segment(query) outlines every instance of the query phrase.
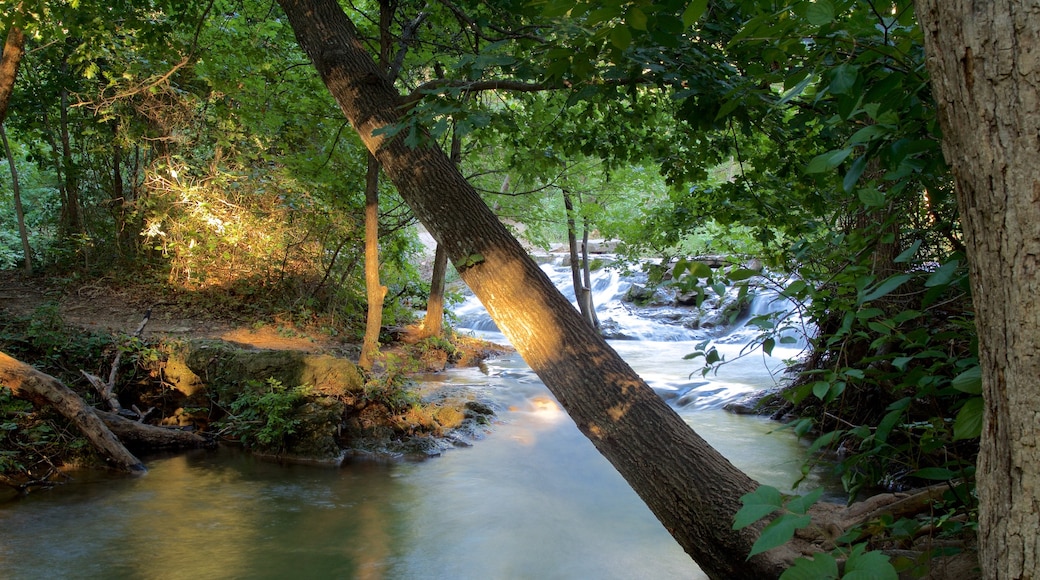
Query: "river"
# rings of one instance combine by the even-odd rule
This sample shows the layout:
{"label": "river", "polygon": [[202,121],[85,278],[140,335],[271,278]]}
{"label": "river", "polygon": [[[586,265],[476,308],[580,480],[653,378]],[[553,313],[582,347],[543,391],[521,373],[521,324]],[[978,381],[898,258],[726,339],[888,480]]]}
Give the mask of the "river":
{"label": "river", "polygon": [[[517,355],[490,360],[482,369],[456,369],[438,375],[437,379],[480,390],[503,408],[494,427],[471,447],[456,448],[427,461],[392,463],[356,462],[337,469],[285,465],[261,461],[232,448],[148,458],[148,475],[133,478],[88,473],[72,483],[0,504],[0,578],[170,578],[573,579],[702,578],[700,571],[621,478],[559,408],[548,391]],[[755,353],[703,378],[683,356],[693,350],[693,338],[663,334],[672,340],[613,341],[613,346],[708,441],[757,480],[786,490],[796,481],[805,446],[772,420],[723,412],[720,403],[772,385],[781,360]],[[719,348],[732,356],[741,349],[740,341],[720,341]],[[618,295],[613,286],[604,295]]]}

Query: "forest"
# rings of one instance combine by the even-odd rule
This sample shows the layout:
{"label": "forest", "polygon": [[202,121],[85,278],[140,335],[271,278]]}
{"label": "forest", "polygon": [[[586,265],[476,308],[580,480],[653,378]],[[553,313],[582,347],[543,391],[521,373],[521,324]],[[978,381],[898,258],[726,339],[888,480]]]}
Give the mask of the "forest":
{"label": "forest", "polygon": [[[453,331],[452,307],[467,286],[581,431],[626,481],[709,578],[1032,577],[1040,565],[1036,405],[1040,397],[1037,164],[1038,58],[1029,48],[1040,34],[1035,8],[1022,1],[911,0],[432,0],[161,0],[108,2],[0,0],[5,41],[0,68],[0,279],[5,287],[42,289],[86,308],[99,292],[120,295],[127,303],[121,320],[203,318],[338,341],[359,390],[320,394],[378,404],[384,416],[423,415],[408,389],[409,363],[387,353],[406,344],[406,357],[456,362],[475,346]],[[796,306],[807,348],[792,361],[784,391],[762,399],[761,408],[810,445],[804,474],[823,465],[840,481],[848,504],[821,502],[819,489],[786,495],[737,469],[685,423],[609,346],[592,304],[590,239],[615,243],[618,262],[702,304],[737,287],[741,301],[768,287]],[[134,472],[143,466],[119,441],[147,435],[141,408],[127,436],[93,406],[125,411],[114,393],[169,363],[179,347],[144,341],[129,324],[119,335],[74,329],[51,301],[24,315],[0,306],[0,484],[23,491],[47,484],[34,470],[46,453]],[[276,451],[293,433],[324,428],[291,417],[314,393],[273,379],[221,395],[248,421],[227,428],[247,444]],[[571,256],[575,296],[561,296],[528,254],[562,244]],[[791,311],[753,317],[757,347],[767,354],[796,342]],[[707,340],[688,356],[691,375],[715,373],[732,361]],[[26,452],[49,426],[71,422],[84,432],[53,443],[64,451]],[[448,419],[481,415],[458,409],[408,418],[408,429],[445,430]],[[437,250],[425,263],[420,231]],[[69,387],[86,398],[67,409]],[[722,257],[722,267],[708,267],[703,256]]]}

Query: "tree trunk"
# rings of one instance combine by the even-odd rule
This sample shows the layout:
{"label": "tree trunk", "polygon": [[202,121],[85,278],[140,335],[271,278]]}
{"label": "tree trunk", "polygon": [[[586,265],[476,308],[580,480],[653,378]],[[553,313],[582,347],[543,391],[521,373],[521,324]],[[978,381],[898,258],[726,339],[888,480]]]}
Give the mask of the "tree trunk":
{"label": "tree trunk", "polygon": [[62,190],[64,191],[62,210],[60,218],[61,237],[68,238],[85,232],[79,198],[79,171],[75,164],[73,156],[68,114],[68,91],[63,87],[60,92],[60,112],[59,127],[61,143],[61,161],[64,172],[64,182]]}
{"label": "tree trunk", "polygon": [[78,394],[72,391],[55,378],[0,352],[0,384],[10,388],[15,397],[26,399],[38,406],[52,406],[73,423],[114,468],[129,472],[145,472],[143,464],[126,449],[120,441]]}
{"label": "tree trunk", "polygon": [[582,275],[582,262],[578,247],[576,231],[576,221],[574,215],[575,210],[571,194],[564,189],[563,196],[566,213],[567,232],[570,261],[570,268],[572,276],[572,282],[575,298],[582,316],[595,327],[589,308],[591,304],[589,297],[589,290],[583,282]]}
{"label": "tree trunk", "polygon": [[5,121],[9,104],[21,59],[24,55],[24,46],[25,40],[22,28],[12,24],[8,30],[0,62],[0,125]]}
{"label": "tree trunk", "polygon": [[917,13],[923,29],[929,69],[943,133],[943,149],[956,181],[959,208],[966,241],[978,330],[985,410],[977,474],[980,507],[979,530],[980,564],[985,578],[1036,578],[1040,573],[1040,434],[1037,421],[1040,392],[1040,182],[1037,171],[1040,166],[1040,115],[1040,8],[1037,3],[1008,0],[917,0]]}
{"label": "tree trunk", "polygon": [[358,365],[366,371],[371,371],[379,339],[382,322],[382,311],[387,287],[380,284],[379,261],[379,232],[378,182],[380,166],[375,156],[369,155],[365,194],[366,199],[365,214],[365,276],[368,307],[364,339]]}
{"label": "tree trunk", "polygon": [[280,0],[300,43],[349,120],[409,206],[447,253],[459,272],[524,359],[551,390],[582,431],[619,472],[706,573],[717,578],[767,578],[777,576],[794,553],[785,546],[746,560],[757,533],[756,529],[732,530],[733,517],[740,506],[739,497],[758,485],[699,437],[608,345],[557,290],[484,203],[447,156],[433,144],[410,149],[401,139],[373,133],[400,120],[400,96],[361,45],[356,29],[335,0]]}
{"label": "tree trunk", "polygon": [[12,181],[13,198],[18,228],[24,256],[24,268],[27,274],[31,274],[33,270],[31,258],[31,247],[29,243],[27,231],[25,224],[24,213],[21,198],[20,185],[14,157],[7,138],[4,126],[0,122],[0,136],[10,168]]}
{"label": "tree trunk", "polygon": [[587,302],[586,307],[587,313],[586,317],[594,328],[600,328],[600,323],[596,313],[592,286],[590,264],[588,247],[589,229],[589,220],[587,216],[583,216],[583,227],[581,247],[582,261],[582,269],[584,285],[583,291]]}
{"label": "tree trunk", "polygon": [[425,338],[441,335],[444,315],[444,295],[447,266],[447,254],[442,245],[438,244],[435,251],[434,264],[431,279],[431,288],[427,304],[427,308],[422,329],[421,337]]}

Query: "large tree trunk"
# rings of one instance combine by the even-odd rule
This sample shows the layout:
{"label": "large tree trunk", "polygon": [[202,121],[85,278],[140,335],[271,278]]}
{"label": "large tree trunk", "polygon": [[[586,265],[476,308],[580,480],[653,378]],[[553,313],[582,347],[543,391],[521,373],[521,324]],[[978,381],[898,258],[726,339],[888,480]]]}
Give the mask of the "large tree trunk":
{"label": "large tree trunk", "polygon": [[459,272],[518,351],[559,400],[581,430],[624,477],[678,541],[709,575],[719,578],[767,578],[777,576],[793,553],[785,547],[746,560],[757,530],[732,530],[733,516],[740,506],[739,497],[758,485],[699,437],[608,345],[557,290],[485,204],[444,153],[433,145],[411,149],[401,139],[373,133],[399,120],[401,98],[363,48],[354,27],[335,0],[280,0],[298,39],[341,108],[400,193],[439,244],[443,245]]}
{"label": "large tree trunk", "polygon": [[1040,573],[1040,431],[1037,418],[1040,405],[1040,181],[1040,50],[1040,7],[1035,1],[993,0],[917,0],[917,11],[924,33],[933,90],[939,106],[945,156],[955,175],[962,226],[965,234],[977,320],[985,412],[978,467],[980,561],[985,578],[1036,578]]}
{"label": "large tree trunk", "polygon": [[145,472],[143,464],[129,452],[82,398],[55,378],[0,352],[0,384],[10,388],[15,397],[26,399],[38,406],[52,406],[73,423],[114,468],[130,472]]}

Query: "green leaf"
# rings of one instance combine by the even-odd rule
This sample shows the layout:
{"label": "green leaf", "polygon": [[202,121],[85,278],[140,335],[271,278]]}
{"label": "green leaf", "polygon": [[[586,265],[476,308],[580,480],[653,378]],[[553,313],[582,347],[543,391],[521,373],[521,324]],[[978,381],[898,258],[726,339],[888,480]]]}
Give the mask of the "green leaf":
{"label": "green leaf", "polygon": [[683,13],[682,18],[683,25],[687,28],[692,26],[694,24],[702,17],[706,10],[708,5],[708,0],[692,0]]}
{"label": "green leaf", "polygon": [[847,143],[849,146],[864,144],[879,136],[890,132],[890,129],[886,126],[874,124],[875,125],[869,125],[860,129],[850,137]]}
{"label": "green leaf", "polygon": [[841,580],[897,580],[898,575],[888,556],[878,551],[865,551],[865,544],[860,544],[853,549],[846,562],[845,573]]}
{"label": "green leaf", "polygon": [[822,26],[828,24],[834,20],[835,16],[835,12],[833,4],[828,0],[819,0],[808,5],[806,13],[806,19],[812,24],[816,26]]}
{"label": "green leaf", "polygon": [[776,105],[782,105],[801,94],[814,78],[814,76],[810,74],[806,74],[805,78],[799,82],[789,90],[783,94],[783,95]]}
{"label": "green leaf", "polygon": [[826,153],[818,155],[810,161],[805,170],[806,174],[823,173],[832,170],[842,163],[852,152],[852,148],[845,148],[845,149],[830,151]]}
{"label": "green leaf", "polygon": [[693,261],[688,266],[690,274],[691,275],[698,278],[706,278],[712,276],[712,271],[710,267],[702,262],[697,261]]}
{"label": "green leaf", "polygon": [[823,488],[817,488],[807,494],[795,497],[785,505],[788,510],[797,514],[803,514],[822,497]]}
{"label": "green leaf", "polygon": [[846,192],[851,192],[860,178],[867,165],[867,155],[862,155],[854,160],[850,166],[843,179],[843,190]]}
{"label": "green leaf", "polygon": [[908,274],[898,274],[887,279],[882,283],[873,289],[866,292],[862,298],[857,301],[861,304],[886,296],[912,277]]}
{"label": "green leaf", "polygon": [[828,580],[837,579],[839,575],[837,563],[834,557],[828,553],[818,553],[811,559],[800,557],[795,560],[793,565],[784,571],[779,580]]}
{"label": "green leaf", "polygon": [[953,479],[956,473],[946,468],[938,467],[926,467],[911,473],[911,476],[923,479],[946,481]]}
{"label": "green leaf", "polygon": [[815,396],[822,401],[826,397],[830,390],[831,386],[829,382],[823,381],[818,381],[813,384],[812,391]]}
{"label": "green leaf", "polygon": [[618,25],[613,28],[611,32],[611,44],[615,47],[621,50],[627,49],[630,45],[632,41],[631,33],[626,25]]}
{"label": "green leaf", "polygon": [[863,205],[869,208],[875,208],[885,206],[886,200],[884,193],[873,187],[869,188],[862,188],[857,191],[857,194],[859,199]]}
{"label": "green leaf", "polygon": [[776,343],[775,339],[771,338],[767,338],[764,342],[763,340],[762,348],[763,352],[768,355],[772,356],[771,355]]}
{"label": "green leaf", "polygon": [[632,6],[629,10],[626,19],[627,24],[632,28],[638,30],[647,30],[647,16],[638,7]]}
{"label": "green leaf", "polygon": [[951,386],[959,391],[973,395],[982,395],[982,378],[981,367],[976,365],[961,373],[951,381]]}
{"label": "green leaf", "polygon": [[740,498],[743,506],[734,517],[733,529],[738,530],[749,526],[770,514],[782,508],[783,504],[782,494],[776,488],[762,484],[754,491],[746,494]]}
{"label": "green leaf", "polygon": [[916,240],[911,246],[911,247],[905,250],[897,256],[894,260],[894,262],[899,263],[903,263],[907,262],[912,259],[919,249],[922,243],[922,240]]}
{"label": "green leaf", "polygon": [[773,521],[763,529],[762,533],[753,545],[749,553],[748,558],[784,544],[792,538],[796,530],[803,528],[811,524],[811,517],[807,515],[784,514]]}
{"label": "green leaf", "polygon": [[960,410],[954,422],[954,440],[973,439],[980,436],[982,431],[984,412],[984,401],[982,397],[974,397],[965,402]]}
{"label": "green leaf", "polygon": [[830,92],[834,94],[842,95],[850,93],[856,83],[858,72],[858,67],[845,63],[838,66],[833,69],[831,81],[828,87]]}
{"label": "green leaf", "polygon": [[944,264],[937,270],[931,274],[925,284],[927,288],[948,284],[957,271],[960,265],[960,261],[955,259]]}

